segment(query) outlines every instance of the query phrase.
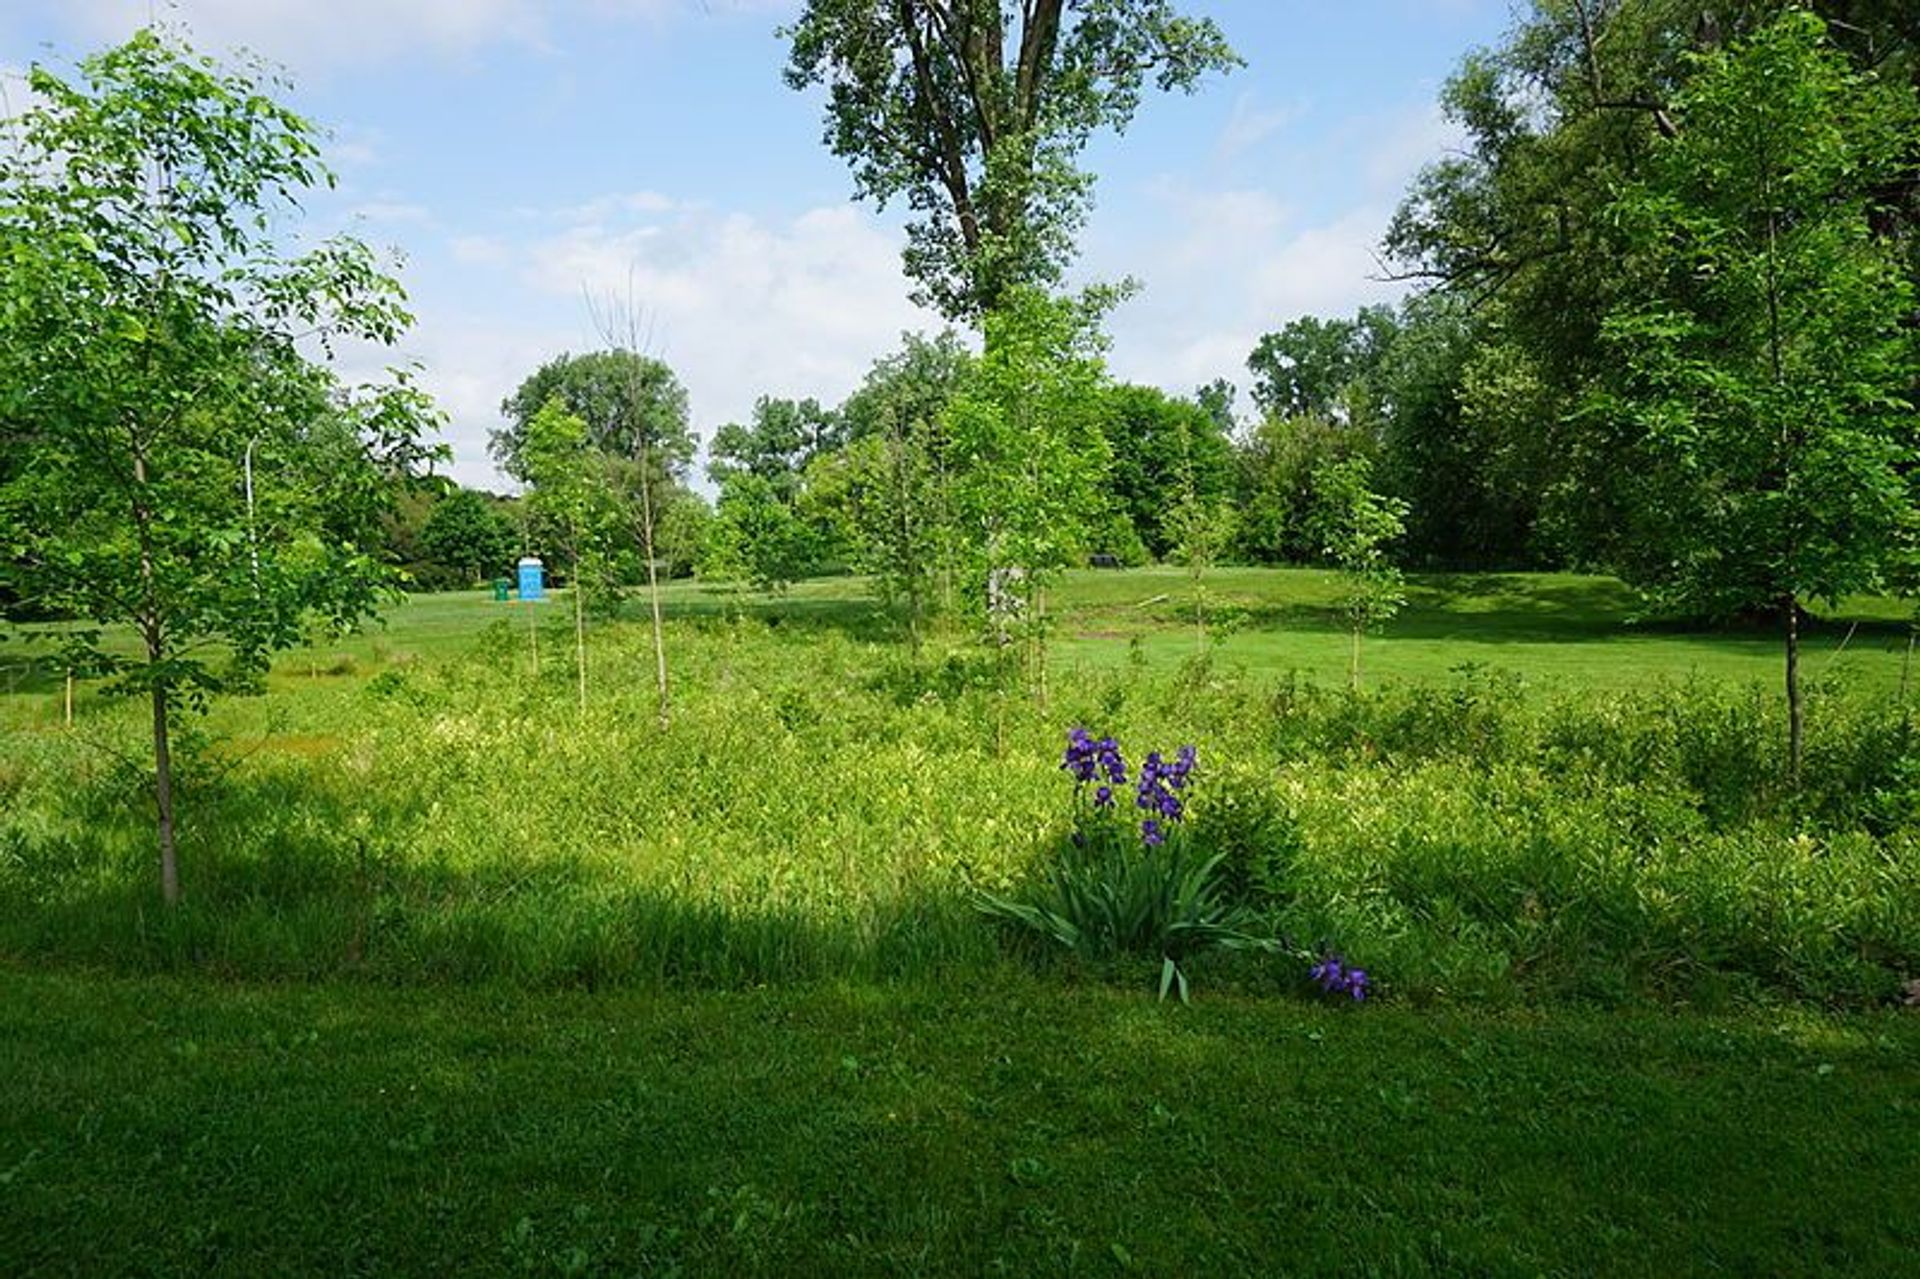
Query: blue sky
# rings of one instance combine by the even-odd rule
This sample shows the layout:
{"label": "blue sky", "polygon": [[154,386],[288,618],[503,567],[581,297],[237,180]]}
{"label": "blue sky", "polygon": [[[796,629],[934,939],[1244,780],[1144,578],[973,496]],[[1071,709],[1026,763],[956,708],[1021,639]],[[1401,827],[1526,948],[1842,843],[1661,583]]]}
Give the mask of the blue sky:
{"label": "blue sky", "polygon": [[[939,327],[910,304],[899,268],[899,214],[851,203],[848,171],[820,145],[820,101],[785,89],[777,27],[796,0],[85,0],[8,0],[0,9],[0,75],[38,60],[61,65],[157,16],[183,27],[206,52],[247,47],[287,67],[295,105],[331,130],[338,191],[308,207],[313,231],[349,229],[399,253],[420,322],[403,346],[447,411],[458,479],[503,488],[484,451],[500,398],[545,357],[598,345],[585,297],[633,293],[648,347],[682,374],[701,436],[747,413],[759,393],[840,399],[903,330]],[[1507,0],[1187,0],[1187,9],[1215,17],[1248,64],[1190,97],[1149,97],[1127,135],[1097,141],[1086,158],[1100,179],[1076,279],[1138,278],[1145,289],[1111,320],[1115,374],[1182,392],[1220,375],[1244,383],[1244,359],[1258,335],[1301,313],[1336,313],[1398,293],[1377,280],[1373,250],[1409,175],[1453,140],[1433,101],[1463,51],[1496,39],[1512,18]]]}

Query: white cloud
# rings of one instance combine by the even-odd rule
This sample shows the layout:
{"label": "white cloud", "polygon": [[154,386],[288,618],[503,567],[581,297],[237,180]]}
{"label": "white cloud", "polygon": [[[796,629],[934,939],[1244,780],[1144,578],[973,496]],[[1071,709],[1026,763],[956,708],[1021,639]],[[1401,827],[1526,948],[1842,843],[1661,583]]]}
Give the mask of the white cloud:
{"label": "white cloud", "polygon": [[[1154,231],[1107,245],[1095,273],[1110,277],[1131,273],[1146,289],[1113,318],[1115,374],[1183,393],[1218,376],[1245,383],[1245,360],[1260,336],[1300,315],[1347,315],[1362,305],[1394,301],[1408,292],[1405,283],[1389,281],[1377,253],[1398,198],[1415,171],[1457,142],[1458,132],[1431,104],[1348,119],[1324,138],[1351,177],[1352,202],[1308,216],[1263,188],[1196,189],[1188,178],[1161,180],[1149,189],[1162,214]],[[1324,171],[1325,160],[1299,164],[1300,171]],[[1145,244],[1158,244],[1157,253],[1142,253]]]}
{"label": "white cloud", "polygon": [[1267,195],[1256,192],[1227,192],[1186,198],[1177,214],[1185,229],[1157,261],[1134,268],[1146,290],[1114,316],[1112,364],[1117,375],[1184,393],[1219,376],[1244,383],[1244,362],[1259,336],[1302,314],[1341,315],[1366,304],[1394,300],[1405,286],[1381,281],[1375,250],[1390,212],[1386,206],[1362,206],[1324,222],[1300,224]]}
{"label": "white cloud", "polygon": [[117,40],[148,21],[150,9],[161,21],[185,25],[197,46],[211,50],[244,47],[305,74],[346,64],[380,62],[400,54],[426,50],[442,55],[463,56],[494,43],[540,44],[547,26],[540,5],[530,0],[251,0],[165,0],[150,6],[147,0],[69,0],[65,14],[91,38]]}
{"label": "white cloud", "polygon": [[1235,97],[1229,118],[1223,127],[1216,144],[1216,161],[1222,163],[1231,162],[1269,139],[1299,117],[1300,109],[1296,106],[1261,108],[1254,93],[1242,92]]}
{"label": "white cloud", "polygon": [[873,360],[895,348],[902,331],[936,329],[940,321],[907,302],[897,236],[851,204],[823,207],[780,221],[652,196],[642,199],[617,194],[584,206],[605,216],[554,227],[549,219],[579,214],[580,209],[533,213],[542,229],[518,236],[496,230],[453,236],[445,244],[457,263],[488,266],[504,304],[480,316],[441,305],[422,289],[419,321],[405,353],[425,365],[423,380],[452,420],[448,434],[457,454],[454,474],[465,483],[501,485],[484,454],[487,431],[499,424],[498,404],[537,364],[565,350],[579,351],[604,345],[589,314],[589,299],[633,299],[645,348],[670,364],[688,388],[694,421],[703,439],[724,422],[744,419],[761,393],[839,401],[858,384]]}
{"label": "white cloud", "polygon": [[464,265],[489,266],[502,264],[509,260],[511,252],[508,242],[497,236],[478,234],[455,235],[448,240],[448,249],[454,260]]}
{"label": "white cloud", "polygon": [[697,422],[706,428],[745,416],[757,394],[812,395],[835,400],[853,388],[874,358],[893,348],[902,329],[935,327],[936,319],[907,302],[896,237],[855,206],[820,207],[783,223],[686,205],[655,221],[624,225],[584,223],[534,245],[527,258],[526,279],[534,287],[556,297],[631,296],[651,322],[659,352],[687,381]]}
{"label": "white cloud", "polygon": [[1397,195],[1420,168],[1463,145],[1466,136],[1459,125],[1446,119],[1439,102],[1429,102],[1386,119],[1382,135],[1374,141],[1366,158],[1364,171],[1370,185],[1376,192],[1388,192]]}

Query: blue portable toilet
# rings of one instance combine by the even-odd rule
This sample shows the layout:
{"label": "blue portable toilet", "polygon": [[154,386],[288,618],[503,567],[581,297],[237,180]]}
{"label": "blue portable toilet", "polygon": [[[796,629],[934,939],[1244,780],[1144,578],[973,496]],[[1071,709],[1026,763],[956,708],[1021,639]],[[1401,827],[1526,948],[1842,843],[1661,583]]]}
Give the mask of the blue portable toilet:
{"label": "blue portable toilet", "polygon": [[517,563],[519,599],[523,602],[541,602],[544,597],[543,566],[542,561],[536,557],[522,557]]}

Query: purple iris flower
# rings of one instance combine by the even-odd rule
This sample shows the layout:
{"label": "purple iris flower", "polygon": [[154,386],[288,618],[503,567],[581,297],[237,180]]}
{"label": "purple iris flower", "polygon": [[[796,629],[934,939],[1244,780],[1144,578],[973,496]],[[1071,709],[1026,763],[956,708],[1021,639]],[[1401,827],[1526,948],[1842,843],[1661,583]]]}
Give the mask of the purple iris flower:
{"label": "purple iris flower", "polygon": [[1357,1002],[1364,1001],[1370,992],[1370,980],[1366,970],[1356,967],[1349,967],[1338,954],[1328,954],[1309,969],[1308,977],[1319,984],[1325,994],[1345,994]]}

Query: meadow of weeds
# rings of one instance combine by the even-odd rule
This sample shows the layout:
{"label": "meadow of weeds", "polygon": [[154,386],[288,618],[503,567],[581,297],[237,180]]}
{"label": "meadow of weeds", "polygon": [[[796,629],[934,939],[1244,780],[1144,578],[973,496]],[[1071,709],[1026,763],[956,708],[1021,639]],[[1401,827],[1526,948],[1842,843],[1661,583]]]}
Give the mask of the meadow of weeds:
{"label": "meadow of weeds", "polygon": [[[1920,971],[1920,739],[1898,697],[1832,682],[1818,692],[1803,782],[1785,776],[1782,712],[1771,687],[1652,671],[1634,689],[1520,678],[1480,664],[1360,690],[1211,657],[1061,661],[1046,705],[1002,682],[993,656],[960,641],[911,656],[874,617],[809,616],[803,605],[770,617],[684,613],[670,627],[675,676],[672,728],[657,728],[645,631],[620,623],[594,633],[588,710],[575,709],[567,645],[551,641],[535,678],[523,629],[497,623],[427,659],[302,678],[301,664],[182,751],[185,907],[170,915],[157,907],[135,710],[100,704],[71,730],[17,726],[0,740],[0,955],[22,962],[264,978],[348,977],[392,984],[497,981],[532,987],[742,987],[823,979],[975,981],[1036,949],[983,918],[976,904],[1040,876],[1068,839],[1072,782],[1059,766],[1068,728],[1081,725],[1128,742],[1196,745],[1185,835],[1219,861],[1219,888],[1240,918],[1304,950],[1339,950],[1394,1001],[1728,1001],[1763,995],[1853,1008],[1893,1002]],[[1255,951],[1195,959],[1197,989],[1303,989],[1305,970],[1290,958]]]}

